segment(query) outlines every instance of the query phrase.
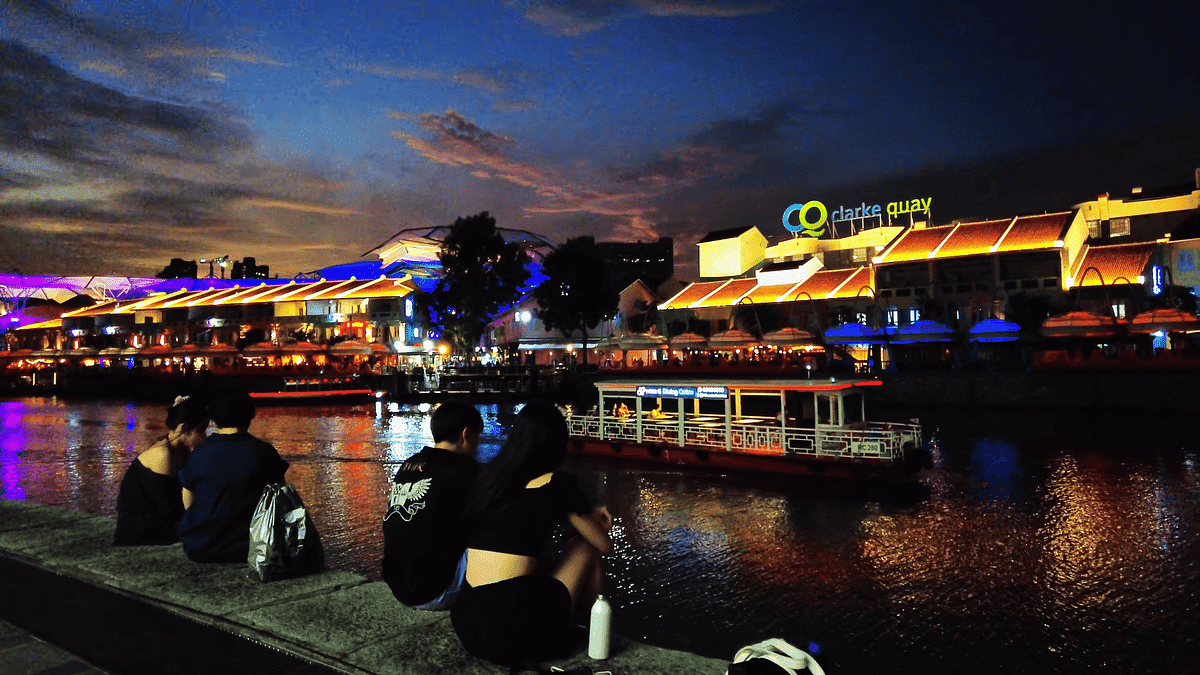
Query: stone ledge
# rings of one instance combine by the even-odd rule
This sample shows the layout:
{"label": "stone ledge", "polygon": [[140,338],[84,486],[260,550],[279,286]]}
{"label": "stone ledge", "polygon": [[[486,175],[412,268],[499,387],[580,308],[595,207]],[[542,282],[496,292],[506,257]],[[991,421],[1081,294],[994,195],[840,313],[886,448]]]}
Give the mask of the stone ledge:
{"label": "stone ledge", "polygon": [[[464,652],[445,612],[429,612],[405,607],[395,600],[386,584],[338,569],[300,578],[263,583],[253,578],[245,564],[195,564],[184,557],[181,545],[150,547],[115,547],[110,544],[116,524],[110,519],[18,501],[0,499],[0,554],[90,583],[348,674],[434,673],[495,674],[509,671]],[[654,647],[614,636],[611,659],[595,663],[581,651],[570,658],[549,663],[570,672],[609,671],[623,675],[675,672],[718,675],[725,672],[727,661]]]}

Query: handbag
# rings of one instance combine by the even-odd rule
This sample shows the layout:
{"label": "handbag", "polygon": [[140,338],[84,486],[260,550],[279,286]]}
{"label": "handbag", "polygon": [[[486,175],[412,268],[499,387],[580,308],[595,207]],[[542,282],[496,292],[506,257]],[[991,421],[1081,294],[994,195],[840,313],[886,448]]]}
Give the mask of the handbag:
{"label": "handbag", "polygon": [[318,533],[294,485],[269,484],[265,487],[251,519],[249,535],[250,539],[248,563],[253,575],[263,582],[300,576],[322,570],[324,566],[324,553]]}
{"label": "handbag", "polygon": [[773,638],[743,648],[736,653],[726,675],[798,675],[804,671],[814,675],[824,675],[824,671],[810,654],[778,638]]}

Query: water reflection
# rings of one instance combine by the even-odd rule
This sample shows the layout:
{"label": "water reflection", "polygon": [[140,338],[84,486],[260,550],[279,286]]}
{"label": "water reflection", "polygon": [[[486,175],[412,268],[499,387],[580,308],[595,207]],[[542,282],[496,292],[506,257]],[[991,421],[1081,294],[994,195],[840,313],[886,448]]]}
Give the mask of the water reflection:
{"label": "water reflection", "polygon": [[[727,659],[739,646],[773,636],[823,645],[826,669],[844,673],[961,672],[1183,672],[1200,624],[1193,590],[1200,582],[1200,481],[1196,444],[1184,422],[1175,433],[1167,420],[1110,420],[1118,431],[1153,426],[1161,436],[1151,448],[1094,428],[1105,420],[995,413],[957,417],[932,411],[919,414],[937,432],[926,500],[891,500],[847,490],[815,489],[811,483],[623,464],[609,459],[572,459],[569,468],[618,518],[613,532],[616,554],[606,562],[618,631],[634,637]],[[297,485],[323,535],[332,565],[377,577],[387,481],[401,462],[429,443],[426,407],[374,402],[360,406],[263,408],[250,430],[275,445],[291,464],[286,478]],[[162,407],[34,399],[0,404],[0,484],[4,496],[113,515],[117,485],[128,462],[162,433]],[[516,415],[510,406],[484,406],[483,461],[494,455]],[[1070,428],[1091,428],[1086,437],[1061,433]]]}

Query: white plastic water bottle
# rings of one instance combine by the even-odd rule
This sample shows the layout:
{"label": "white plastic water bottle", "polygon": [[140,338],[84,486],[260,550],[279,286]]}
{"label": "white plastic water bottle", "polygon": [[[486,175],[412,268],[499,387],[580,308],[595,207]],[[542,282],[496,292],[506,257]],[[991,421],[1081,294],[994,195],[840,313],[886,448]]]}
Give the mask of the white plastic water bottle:
{"label": "white plastic water bottle", "polygon": [[600,660],[608,659],[609,654],[611,622],[611,609],[610,605],[603,595],[599,595],[591,609],[589,633],[588,656],[593,659]]}

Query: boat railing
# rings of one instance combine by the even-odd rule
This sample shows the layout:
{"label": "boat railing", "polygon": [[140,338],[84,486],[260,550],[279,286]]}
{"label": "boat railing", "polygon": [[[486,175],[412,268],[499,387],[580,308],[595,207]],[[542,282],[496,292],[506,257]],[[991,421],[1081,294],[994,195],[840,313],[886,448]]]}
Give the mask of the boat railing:
{"label": "boat railing", "polygon": [[[785,428],[755,421],[746,423],[731,421],[729,425],[728,448],[731,452],[851,458],[899,459],[907,441],[921,447],[921,428],[918,424],[868,423],[864,428],[846,429],[822,429],[820,433],[810,428]],[[666,446],[706,448],[716,450],[726,450],[726,426],[724,422],[684,422],[682,443],[677,422],[643,423],[639,439],[637,426],[631,418],[605,417],[602,425],[599,416],[572,415],[566,419],[572,436],[610,441],[656,444]]]}

